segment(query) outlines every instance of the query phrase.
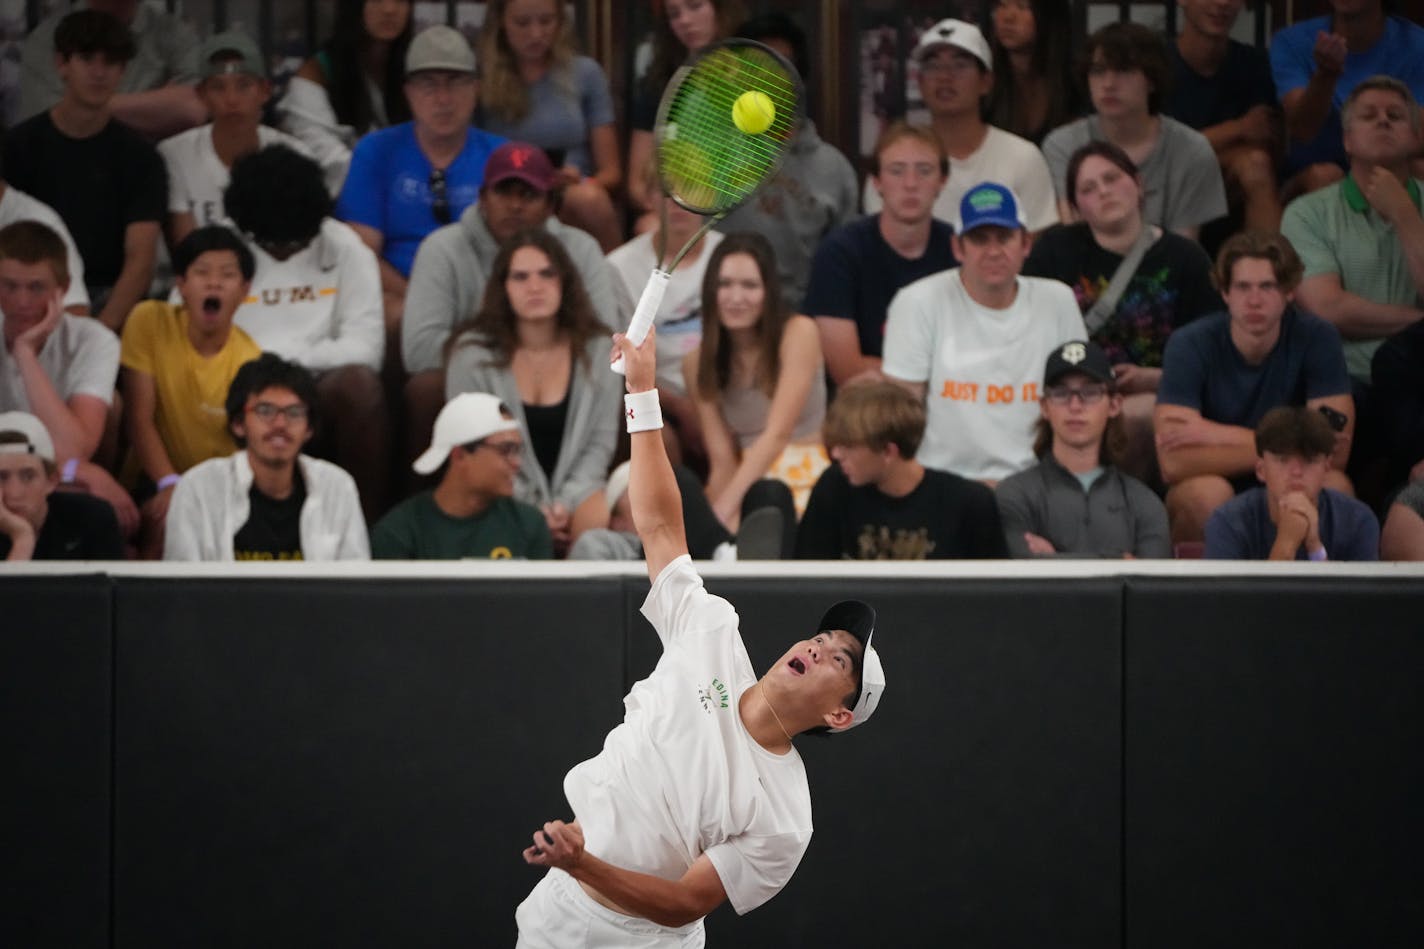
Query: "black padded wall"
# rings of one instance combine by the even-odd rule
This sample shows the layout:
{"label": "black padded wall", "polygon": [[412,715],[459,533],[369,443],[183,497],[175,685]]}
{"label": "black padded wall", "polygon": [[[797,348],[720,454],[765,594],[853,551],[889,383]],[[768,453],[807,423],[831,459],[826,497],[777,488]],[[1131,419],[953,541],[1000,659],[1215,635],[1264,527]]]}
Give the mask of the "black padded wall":
{"label": "black padded wall", "polygon": [[[890,688],[874,723],[845,736],[799,742],[811,779],[817,831],[801,869],[782,895],[743,919],[724,907],[708,919],[709,944],[757,946],[1412,946],[1424,944],[1424,760],[1424,585],[1411,578],[1165,578],[914,580],[741,577],[708,581],[738,608],[748,652],[759,671],[810,632],[825,605],[850,593],[876,603]],[[321,581],[316,579],[0,578],[0,829],[0,944],[86,946],[512,945],[514,908],[539,878],[518,856],[542,820],[568,816],[561,786],[566,769],[594,752],[621,715],[621,696],[658,661],[657,637],[638,614],[645,578]]]}
{"label": "black padded wall", "polygon": [[513,909],[538,876],[521,862],[520,851],[539,822],[564,813],[561,777],[570,764],[596,751],[622,697],[622,633],[615,587],[608,582],[559,581],[555,596],[544,582],[124,582],[117,607],[116,946],[513,945]]}
{"label": "black padded wall", "polygon": [[0,946],[107,947],[110,934],[110,818],[112,582],[105,576],[0,578]]}
{"label": "black padded wall", "polygon": [[1424,584],[1359,580],[1169,580],[1130,578],[1126,602],[1126,945],[1130,947],[1416,947],[1424,944],[1424,658]]}

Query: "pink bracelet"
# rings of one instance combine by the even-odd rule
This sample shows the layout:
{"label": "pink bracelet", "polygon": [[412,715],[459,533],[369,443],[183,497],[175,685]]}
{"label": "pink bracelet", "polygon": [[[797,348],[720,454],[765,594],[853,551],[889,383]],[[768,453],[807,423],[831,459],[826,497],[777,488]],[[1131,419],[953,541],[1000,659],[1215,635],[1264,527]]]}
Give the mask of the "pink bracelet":
{"label": "pink bracelet", "polygon": [[157,490],[161,492],[177,484],[181,479],[181,475],[175,473],[171,473],[160,478],[156,484]]}
{"label": "pink bracelet", "polygon": [[77,458],[70,458],[63,464],[61,475],[61,481],[66,484],[75,482],[79,459]]}

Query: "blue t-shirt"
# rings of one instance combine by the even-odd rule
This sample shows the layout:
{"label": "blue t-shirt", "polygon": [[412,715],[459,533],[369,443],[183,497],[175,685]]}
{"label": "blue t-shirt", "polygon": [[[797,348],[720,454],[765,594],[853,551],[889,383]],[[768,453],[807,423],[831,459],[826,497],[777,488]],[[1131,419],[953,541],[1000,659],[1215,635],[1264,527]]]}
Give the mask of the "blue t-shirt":
{"label": "blue t-shirt", "polygon": [[585,56],[575,56],[566,71],[550,71],[528,87],[528,112],[518,121],[508,121],[487,111],[481,111],[479,124],[490,132],[508,139],[530,143],[550,153],[557,166],[573,164],[586,176],[595,174],[595,168],[589,140],[591,129],[615,123],[615,114],[607,77],[595,61]]}
{"label": "blue t-shirt", "polygon": [[[1267,560],[1276,538],[1276,526],[1269,517],[1267,490],[1263,487],[1256,487],[1237,496],[1219,507],[1210,517],[1205,528],[1205,558],[1210,559],[1239,560]],[[1319,533],[1329,561],[1378,561],[1379,525],[1373,512],[1364,503],[1329,489],[1322,489],[1317,501]],[[1303,545],[1296,555],[1296,560],[1309,560]]]}
{"label": "blue t-shirt", "polygon": [[1260,365],[1248,365],[1230,338],[1230,315],[1224,311],[1195,321],[1174,332],[1167,342],[1157,403],[1177,405],[1197,410],[1210,421],[1253,429],[1271,408],[1286,405],[1302,405],[1312,399],[1351,393],[1351,384],[1338,331],[1328,322],[1290,306],[1282,316],[1280,340]]}
{"label": "blue t-shirt", "polygon": [[[335,216],[344,221],[369,226],[384,234],[382,257],[405,276],[409,275],[419,243],[443,223],[435,217],[431,175],[435,169],[418,146],[412,121],[371,132],[357,141],[343,188],[337,202]],[[465,146],[445,170],[446,199],[450,209],[450,221],[457,221],[463,211],[477,201],[486,160],[505,139],[471,126],[467,134]]]}
{"label": "blue t-shirt", "polygon": [[[1411,90],[1416,100],[1424,100],[1424,28],[1398,16],[1387,17],[1382,38],[1369,50],[1348,53],[1343,71],[1335,85],[1331,111],[1319,134],[1311,142],[1291,145],[1286,160],[1292,172],[1316,162],[1334,162],[1345,168],[1348,164],[1343,145],[1340,109],[1349,94],[1359,82],[1377,74],[1385,74],[1403,81]],[[1313,52],[1317,33],[1331,31],[1331,17],[1325,16],[1302,21],[1277,32],[1271,40],[1270,59],[1277,93],[1281,96],[1306,86],[1315,71]]]}
{"label": "blue t-shirt", "polygon": [[808,315],[853,319],[857,324],[862,355],[882,357],[886,317],[889,303],[901,288],[925,276],[959,266],[951,248],[952,226],[938,219],[932,219],[930,236],[924,253],[917,259],[904,258],[885,241],[879,230],[879,214],[859,218],[827,234],[818,245],[812,262],[809,280],[801,310]]}
{"label": "blue t-shirt", "polygon": [[1163,105],[1164,112],[1198,131],[1235,119],[1257,105],[1279,107],[1270,62],[1265,52],[1233,40],[1223,61],[1214,76],[1203,76],[1190,67],[1182,57],[1175,42],[1168,42],[1168,55],[1173,77],[1170,94]]}

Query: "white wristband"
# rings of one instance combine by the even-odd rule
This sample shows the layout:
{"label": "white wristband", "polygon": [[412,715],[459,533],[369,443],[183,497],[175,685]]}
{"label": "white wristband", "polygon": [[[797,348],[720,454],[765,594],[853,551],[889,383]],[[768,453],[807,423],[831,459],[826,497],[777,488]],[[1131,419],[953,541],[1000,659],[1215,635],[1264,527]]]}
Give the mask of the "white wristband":
{"label": "white wristband", "polygon": [[663,422],[657,388],[642,392],[625,394],[625,413],[627,432],[631,434],[645,431],[660,430],[663,426]]}

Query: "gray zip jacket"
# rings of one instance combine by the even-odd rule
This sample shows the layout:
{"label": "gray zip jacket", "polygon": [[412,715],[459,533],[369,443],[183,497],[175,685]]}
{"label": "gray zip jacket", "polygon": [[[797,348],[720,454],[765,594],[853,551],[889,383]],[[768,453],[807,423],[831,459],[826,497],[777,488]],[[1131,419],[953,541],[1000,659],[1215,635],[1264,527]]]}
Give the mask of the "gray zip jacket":
{"label": "gray zip jacket", "polygon": [[1059,464],[1050,451],[1035,466],[1002,480],[995,491],[1008,547],[1014,558],[1032,557],[1023,534],[1028,531],[1049,540],[1060,557],[1121,559],[1126,552],[1140,559],[1170,558],[1172,554],[1166,511],[1160,499],[1145,484],[1108,465],[1086,493],[1078,479]]}

